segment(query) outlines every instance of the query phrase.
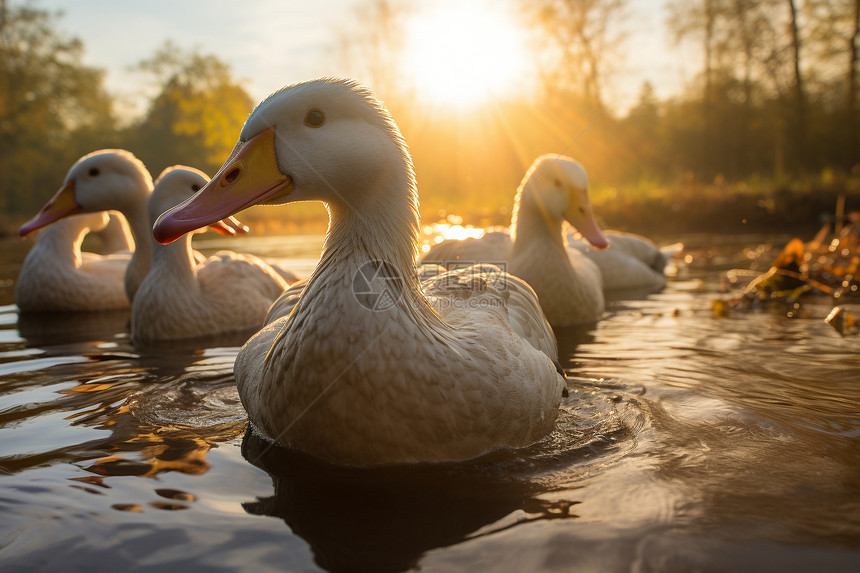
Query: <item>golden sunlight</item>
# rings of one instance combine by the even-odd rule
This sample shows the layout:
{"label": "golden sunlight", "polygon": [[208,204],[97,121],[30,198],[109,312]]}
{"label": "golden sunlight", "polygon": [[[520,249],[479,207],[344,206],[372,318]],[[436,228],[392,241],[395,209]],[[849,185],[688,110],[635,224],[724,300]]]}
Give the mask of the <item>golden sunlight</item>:
{"label": "golden sunlight", "polygon": [[510,94],[516,88],[531,80],[526,53],[525,30],[515,22],[513,14],[484,2],[448,2],[431,5],[415,13],[407,26],[402,68],[406,71],[419,97],[427,103],[467,108],[484,102],[491,98]]}
{"label": "golden sunlight", "polygon": [[449,239],[458,240],[464,240],[470,238],[480,239],[485,233],[485,229],[474,227],[470,225],[463,226],[461,217],[449,215],[446,221],[424,226],[421,244],[421,249],[422,253],[428,252],[433,245]]}

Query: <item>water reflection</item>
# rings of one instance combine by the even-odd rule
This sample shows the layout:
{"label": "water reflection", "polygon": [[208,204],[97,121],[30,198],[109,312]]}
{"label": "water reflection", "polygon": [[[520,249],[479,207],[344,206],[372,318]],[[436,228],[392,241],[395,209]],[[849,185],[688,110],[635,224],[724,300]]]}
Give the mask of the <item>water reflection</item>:
{"label": "water reflection", "polygon": [[[829,302],[805,299],[799,308],[744,308],[716,317],[709,303],[731,287],[718,272],[757,264],[771,252],[747,236],[731,244],[708,238],[700,249],[694,239],[665,291],[642,297],[611,298],[600,323],[558,331],[561,360],[572,376],[554,433],[534,446],[465,463],[365,471],[335,468],[271,447],[246,432],[247,422],[231,375],[233,360],[246,335],[134,347],[127,338],[127,313],[96,317],[87,325],[77,316],[19,316],[13,304],[0,309],[0,569],[35,570],[53,554],[55,568],[119,568],[159,566],[193,569],[388,570],[504,570],[720,571],[807,570],[853,571],[859,557],[860,443],[858,338],[840,336],[823,322]],[[271,255],[282,255],[271,240]]]}
{"label": "water reflection", "polygon": [[582,484],[595,467],[610,467],[635,448],[637,436],[648,423],[639,406],[640,388],[629,388],[625,384],[572,378],[555,430],[535,445],[519,450],[497,452],[469,462],[363,469],[332,466],[271,444],[249,430],[242,441],[242,456],[271,475],[274,495],[242,504],[249,513],[282,518],[291,530],[309,543],[320,566],[329,571],[402,571],[417,567],[421,557],[431,549],[465,543],[542,520],[576,520]]}
{"label": "water reflection", "polygon": [[[162,472],[177,471],[192,474],[204,473],[208,467],[205,457],[212,444],[234,439],[244,431],[246,419],[233,383],[232,366],[237,347],[201,347],[191,343],[156,349],[135,349],[120,340],[108,343],[95,341],[82,344],[44,347],[45,354],[74,352],[69,356],[37,358],[10,363],[6,369],[0,394],[4,398],[0,414],[0,437],[4,438],[0,447],[0,470],[13,474],[47,463],[86,462],[89,470],[101,476],[135,475],[150,477]],[[236,342],[219,338],[218,342]]]}
{"label": "water reflection", "polygon": [[129,313],[127,309],[121,310],[94,312],[40,312],[20,313],[18,321],[18,332],[30,346],[50,346],[97,340],[112,340],[119,336],[124,337],[128,331]]}
{"label": "water reflection", "polygon": [[529,521],[553,519],[575,519],[576,492],[568,490],[564,499],[545,500],[546,488],[538,483],[497,472],[491,460],[484,463],[427,465],[366,470],[333,467],[277,447],[248,432],[242,443],[243,456],[272,476],[274,495],[242,504],[249,513],[282,518],[292,531],[310,543],[318,565],[329,571],[403,571],[417,566],[418,560],[427,550],[459,543],[477,536],[486,535]]}

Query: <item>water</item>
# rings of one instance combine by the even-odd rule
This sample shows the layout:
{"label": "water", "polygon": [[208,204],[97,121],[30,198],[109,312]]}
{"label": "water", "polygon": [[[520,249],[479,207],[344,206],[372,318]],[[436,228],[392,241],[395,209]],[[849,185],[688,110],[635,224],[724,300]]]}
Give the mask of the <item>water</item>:
{"label": "water", "polygon": [[[247,334],[202,341],[134,348],[127,338],[127,312],[67,317],[17,316],[10,289],[26,246],[7,239],[0,259],[0,402],[0,568],[4,571],[135,570],[252,571],[858,571],[860,560],[860,337],[842,337],[822,320],[832,306],[828,300],[811,300],[798,309],[766,308],[733,311],[716,319],[710,301],[725,297],[723,274],[728,268],[765,268],[781,239],[686,237],[689,256],[661,294],[610,302],[606,319],[594,327],[558,331],[561,356],[571,378],[555,433],[523,451],[500,452],[472,462],[364,471],[325,466],[303,456],[271,448],[245,432],[247,423],[234,386],[230,365]],[[250,238],[204,246],[248,251],[279,260],[302,275],[312,268],[322,238],[300,237],[287,240]]]}

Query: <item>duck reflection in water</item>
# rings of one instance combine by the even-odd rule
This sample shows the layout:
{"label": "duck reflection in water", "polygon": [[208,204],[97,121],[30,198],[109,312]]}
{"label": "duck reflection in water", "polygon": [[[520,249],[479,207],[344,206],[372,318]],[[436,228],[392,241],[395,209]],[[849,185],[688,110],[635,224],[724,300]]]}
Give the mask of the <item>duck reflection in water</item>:
{"label": "duck reflection in water", "polygon": [[129,313],[128,309],[120,309],[91,312],[34,312],[20,313],[18,317],[17,328],[20,335],[33,347],[59,345],[100,340],[113,340],[128,331]]}
{"label": "duck reflection in water", "polygon": [[275,495],[242,504],[247,513],[282,518],[293,532],[309,543],[319,566],[329,571],[401,571],[415,567],[420,557],[429,550],[455,544],[536,520],[577,518],[572,509],[579,501],[540,499],[553,489],[524,478],[518,479],[508,466],[527,462],[521,458],[511,459],[511,453],[500,452],[469,462],[430,464],[364,469],[333,466],[272,444],[248,430],[243,439],[242,454],[248,461],[267,472],[273,481]]}

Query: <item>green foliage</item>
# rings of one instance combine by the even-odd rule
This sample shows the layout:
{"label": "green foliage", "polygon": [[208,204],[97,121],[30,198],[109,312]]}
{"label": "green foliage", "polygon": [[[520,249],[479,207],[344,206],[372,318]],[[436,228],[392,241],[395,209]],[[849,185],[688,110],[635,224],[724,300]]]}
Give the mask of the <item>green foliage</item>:
{"label": "green foliage", "polygon": [[0,211],[14,223],[30,216],[59,188],[70,165],[81,156],[96,149],[114,147],[127,148],[140,157],[155,176],[170,165],[181,164],[191,165],[212,174],[228,155],[253,104],[247,93],[231,79],[228,67],[213,56],[183,51],[168,42],[150,59],[141,63],[139,69],[155,80],[158,92],[144,117],[120,131],[113,113],[113,98],[104,90],[104,71],[82,65],[83,45],[80,40],[63,36],[55,28],[58,16],[37,8],[31,3],[8,9],[4,1],[0,6],[0,169],[5,175],[0,197]]}
{"label": "green foliage", "polygon": [[65,37],[54,30],[56,16],[36,8],[29,3],[19,7],[6,8],[5,3],[0,5],[0,172],[4,173],[0,204],[0,210],[8,214],[30,214],[41,206],[61,184],[68,166],[80,155],[90,150],[96,141],[116,140],[111,99],[103,88],[104,72],[81,64],[83,46],[79,40]]}
{"label": "green foliage", "polygon": [[229,68],[215,57],[195,52],[184,52],[168,42],[152,59],[140,63],[140,69],[154,76],[159,85],[160,92],[152,102],[144,119],[128,131],[126,146],[145,163],[155,176],[166,167],[177,164],[194,166],[212,175],[226,158],[237,140],[239,131],[254,105],[250,96],[231,79]]}

